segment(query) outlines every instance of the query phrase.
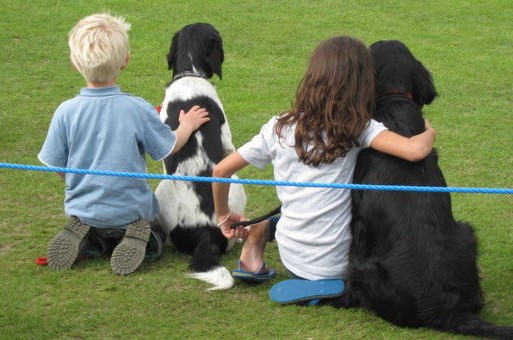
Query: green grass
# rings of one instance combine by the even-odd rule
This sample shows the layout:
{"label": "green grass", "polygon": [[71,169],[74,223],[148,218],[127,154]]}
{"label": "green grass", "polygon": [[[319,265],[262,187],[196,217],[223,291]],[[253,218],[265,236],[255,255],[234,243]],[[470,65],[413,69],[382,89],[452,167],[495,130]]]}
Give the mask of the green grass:
{"label": "green grass", "polygon": [[[171,78],[165,60],[172,33],[184,25],[195,22],[210,22],[222,33],[226,59],[223,69],[223,80],[214,79],[229,118],[236,147],[248,141],[271,116],[289,107],[310,52],[320,40],[339,34],[351,34],[368,43],[383,39],[401,39],[432,72],[440,97],[424,112],[438,132],[436,145],[440,155],[440,163],[450,186],[511,188],[513,168],[512,106],[513,32],[511,28],[513,6],[509,0],[499,1],[250,1],[238,2],[225,0],[205,1],[26,1],[0,0],[0,162],[40,165],[36,156],[44,139],[53,112],[58,104],[76,94],[84,81],[68,66],[67,33],[80,17],[105,10],[125,16],[133,26],[131,34],[132,62],[119,80],[122,89],[144,98],[156,105],[162,101],[165,83]],[[316,339],[337,338],[424,339],[450,339],[459,337],[428,330],[408,330],[395,327],[363,310],[338,310],[327,307],[318,308],[282,307],[271,302],[268,297],[269,284],[258,286],[239,285],[226,292],[206,292],[206,284],[186,278],[188,257],[168,247],[162,259],[127,277],[114,276],[107,260],[80,263],[68,272],[56,273],[35,265],[34,258],[45,255],[48,242],[64,223],[62,182],[53,174],[0,169],[0,339],[171,338],[280,338]],[[487,304],[482,313],[484,318],[503,325],[513,325],[513,298],[510,293],[513,280],[512,245],[513,198],[507,195],[453,194],[453,211],[457,218],[472,223],[480,242],[480,267]],[[278,203],[271,187],[247,186],[248,203],[247,216],[255,216],[274,207]],[[274,244],[270,244],[266,260],[279,271],[277,281],[287,277]],[[247,167],[240,175],[244,178],[272,179],[271,168],[262,171]],[[240,244],[222,260],[230,269],[234,266],[240,249]],[[150,161],[149,172],[160,173],[162,164]]]}

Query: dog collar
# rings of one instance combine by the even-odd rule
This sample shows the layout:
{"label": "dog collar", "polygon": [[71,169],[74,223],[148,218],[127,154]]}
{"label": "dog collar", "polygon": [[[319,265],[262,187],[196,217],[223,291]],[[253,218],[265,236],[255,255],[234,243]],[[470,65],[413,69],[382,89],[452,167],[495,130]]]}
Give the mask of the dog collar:
{"label": "dog collar", "polygon": [[384,93],[380,96],[381,98],[386,96],[393,95],[401,95],[409,99],[413,99],[413,95],[411,91],[403,91],[399,89],[395,89],[395,88]]}
{"label": "dog collar", "polygon": [[207,78],[202,74],[190,71],[183,71],[185,72],[181,72],[174,75],[172,81],[175,81],[181,78],[186,77],[192,77]]}

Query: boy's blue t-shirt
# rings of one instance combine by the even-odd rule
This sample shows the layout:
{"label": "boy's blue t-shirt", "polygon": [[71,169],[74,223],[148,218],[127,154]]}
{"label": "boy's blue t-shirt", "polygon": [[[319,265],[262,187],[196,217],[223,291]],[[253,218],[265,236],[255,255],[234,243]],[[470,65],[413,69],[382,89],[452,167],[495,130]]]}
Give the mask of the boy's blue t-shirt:
{"label": "boy's blue t-shirt", "polygon": [[[38,157],[41,162],[49,166],[82,169],[147,173],[145,153],[149,154],[154,160],[161,160],[171,153],[176,142],[176,136],[170,127],[161,122],[155,108],[142,99],[120,91],[119,86],[100,88],[83,88],[77,96],[61,104],[54,114],[44,143]],[[75,215],[83,222],[97,228],[120,228],[137,219],[153,220],[159,212],[158,203],[146,179],[65,173],[65,213],[69,216]]]}

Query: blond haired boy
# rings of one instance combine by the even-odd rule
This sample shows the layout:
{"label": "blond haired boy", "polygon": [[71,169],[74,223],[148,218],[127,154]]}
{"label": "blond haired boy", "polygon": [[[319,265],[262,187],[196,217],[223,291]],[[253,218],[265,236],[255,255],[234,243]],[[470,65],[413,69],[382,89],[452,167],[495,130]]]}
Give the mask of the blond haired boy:
{"label": "blond haired boy", "polygon": [[[44,143],[38,156],[39,160],[48,166],[111,171],[146,172],[146,153],[156,160],[160,160],[180,149],[196,129],[209,120],[207,111],[196,106],[186,113],[182,111],[180,117],[180,126],[174,131],[161,122],[153,106],[142,99],[122,92],[117,84],[117,78],[130,60],[129,30],[131,25],[122,18],[102,13],[89,16],[79,21],[69,34],[70,59],[73,67],[84,77],[87,87],[81,89],[79,94],[59,105],[54,114]],[[159,210],[158,204],[151,188],[145,179],[87,175],[72,173],[59,173],[66,183],[64,209],[69,218],[65,227],[51,240],[48,250],[48,264],[50,268],[59,271],[69,269],[80,255],[99,257],[111,253],[111,267],[116,274],[125,275],[134,272],[147,256],[147,245],[149,240],[157,246],[156,257],[161,254],[162,238],[151,226]]]}

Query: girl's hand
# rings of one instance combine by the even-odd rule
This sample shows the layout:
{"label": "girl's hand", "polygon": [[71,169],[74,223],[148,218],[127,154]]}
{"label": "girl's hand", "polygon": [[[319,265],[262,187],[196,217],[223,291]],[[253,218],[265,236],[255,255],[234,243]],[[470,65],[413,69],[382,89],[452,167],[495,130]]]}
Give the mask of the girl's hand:
{"label": "girl's hand", "polygon": [[433,129],[431,125],[428,120],[424,118],[425,126],[425,130]]}
{"label": "girl's hand", "polygon": [[235,228],[230,228],[230,225],[237,222],[245,220],[244,215],[229,212],[229,213],[217,216],[218,225],[221,229],[222,234],[228,239],[239,238],[245,239],[249,231],[242,226]]}

